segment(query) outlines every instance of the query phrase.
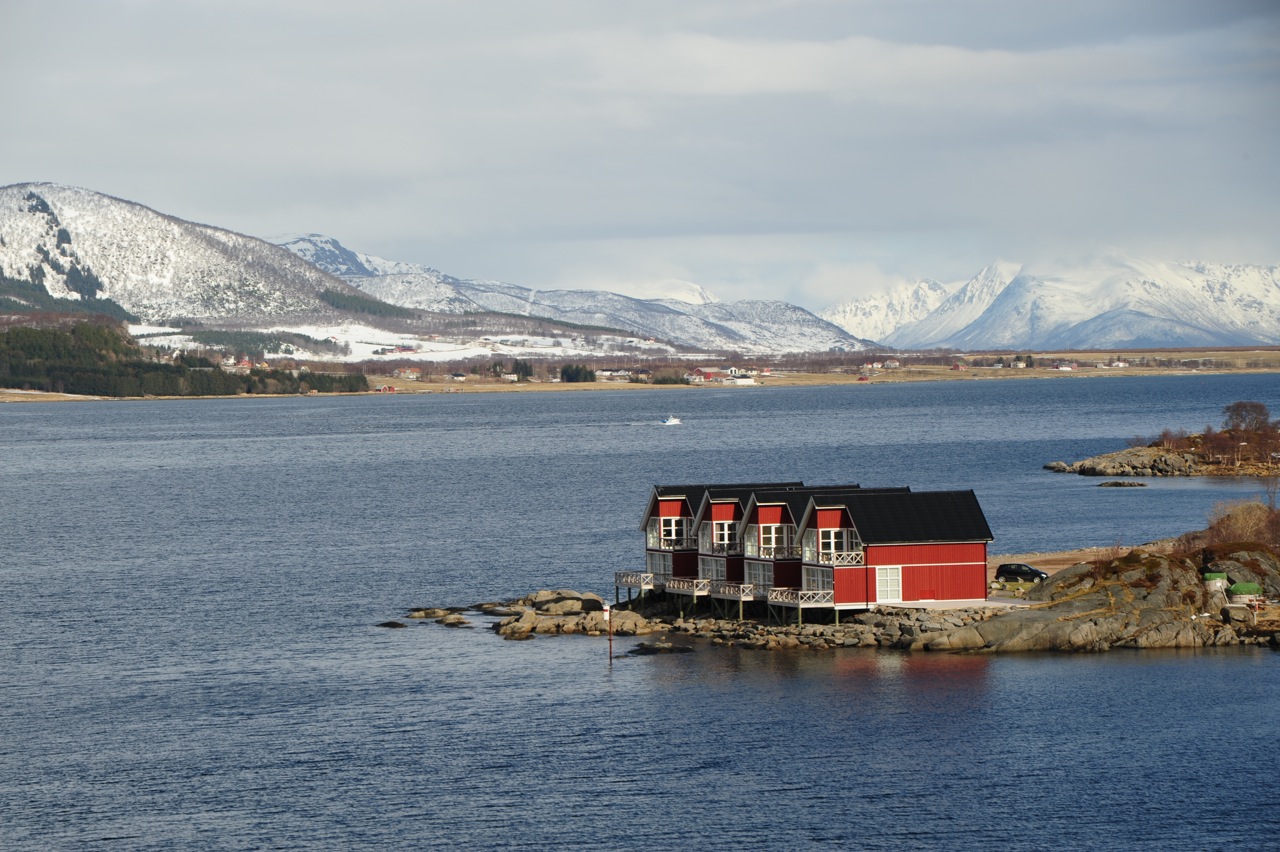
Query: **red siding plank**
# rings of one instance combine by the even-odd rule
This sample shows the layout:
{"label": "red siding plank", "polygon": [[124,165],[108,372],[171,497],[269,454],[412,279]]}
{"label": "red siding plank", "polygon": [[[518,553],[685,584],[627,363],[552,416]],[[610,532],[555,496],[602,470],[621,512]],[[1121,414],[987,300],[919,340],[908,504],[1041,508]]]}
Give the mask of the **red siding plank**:
{"label": "red siding plank", "polygon": [[711,504],[711,520],[716,521],[734,521],[740,519],[740,505],[736,503],[715,503]]}

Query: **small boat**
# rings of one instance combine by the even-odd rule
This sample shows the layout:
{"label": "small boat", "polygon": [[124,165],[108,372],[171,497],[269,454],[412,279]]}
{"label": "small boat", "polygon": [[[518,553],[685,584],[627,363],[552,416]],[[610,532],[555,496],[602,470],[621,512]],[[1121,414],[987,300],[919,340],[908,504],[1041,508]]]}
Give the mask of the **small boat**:
{"label": "small boat", "polygon": [[660,421],[662,425],[681,425],[681,419],[673,415],[669,415]]}

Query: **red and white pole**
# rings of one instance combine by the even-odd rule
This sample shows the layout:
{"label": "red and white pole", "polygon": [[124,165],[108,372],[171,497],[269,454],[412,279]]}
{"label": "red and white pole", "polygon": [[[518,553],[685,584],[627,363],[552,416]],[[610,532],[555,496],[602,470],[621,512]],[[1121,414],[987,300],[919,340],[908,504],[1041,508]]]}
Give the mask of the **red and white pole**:
{"label": "red and white pole", "polygon": [[612,634],[611,611],[609,605],[606,600],[603,605],[602,614],[606,624],[608,636],[608,649],[610,668],[612,665],[613,656],[612,651]]}

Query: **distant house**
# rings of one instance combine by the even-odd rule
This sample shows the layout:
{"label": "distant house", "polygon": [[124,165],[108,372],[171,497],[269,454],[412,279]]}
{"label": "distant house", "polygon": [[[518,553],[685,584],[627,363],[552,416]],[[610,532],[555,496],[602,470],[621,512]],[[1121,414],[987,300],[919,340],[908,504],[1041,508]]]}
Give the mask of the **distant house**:
{"label": "distant house", "polygon": [[711,382],[717,382],[726,377],[725,373],[718,369],[714,368],[699,367],[686,374],[685,378],[692,383],[699,384]]}
{"label": "distant house", "polygon": [[450,381],[459,382],[465,382],[467,378],[466,374],[460,373],[451,373],[448,378]]}
{"label": "distant house", "polygon": [[987,548],[993,536],[973,491],[912,492],[908,487],[864,489],[857,485],[810,487],[798,482],[752,484],[655,486],[640,524],[646,540],[645,570],[616,573],[616,589],[660,590],[696,601],[701,597],[737,602],[740,616],[746,603],[796,610],[798,620],[805,609],[866,610],[880,604],[905,605],[985,601]]}
{"label": "distant house", "polygon": [[421,380],[421,368],[399,368],[393,372],[393,377],[416,381]]}

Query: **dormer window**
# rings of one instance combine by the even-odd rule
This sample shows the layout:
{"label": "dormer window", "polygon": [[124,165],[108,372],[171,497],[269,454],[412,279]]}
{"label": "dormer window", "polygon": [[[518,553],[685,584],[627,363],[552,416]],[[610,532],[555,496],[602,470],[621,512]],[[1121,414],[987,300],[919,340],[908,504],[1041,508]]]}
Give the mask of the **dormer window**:
{"label": "dormer window", "polygon": [[665,540],[671,540],[684,539],[686,535],[687,523],[688,519],[684,517],[667,517],[661,519],[661,537]]}

